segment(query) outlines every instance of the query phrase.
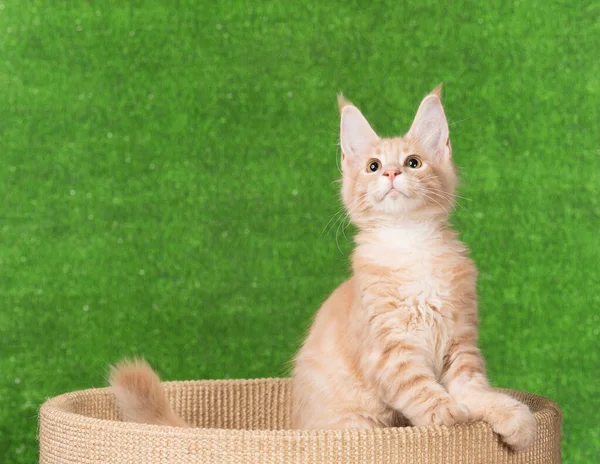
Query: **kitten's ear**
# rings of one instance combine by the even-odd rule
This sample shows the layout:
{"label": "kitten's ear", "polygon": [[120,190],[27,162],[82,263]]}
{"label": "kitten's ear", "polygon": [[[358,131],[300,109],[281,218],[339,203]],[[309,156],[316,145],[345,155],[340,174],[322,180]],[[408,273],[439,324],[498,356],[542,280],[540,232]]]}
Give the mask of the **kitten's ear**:
{"label": "kitten's ear", "polygon": [[371,147],[376,144],[379,138],[359,109],[346,100],[341,93],[338,96],[338,104],[340,108],[341,114],[340,137],[343,156],[350,163],[356,165],[368,154]]}
{"label": "kitten's ear", "polygon": [[422,100],[414,120],[410,129],[408,135],[418,140],[423,148],[429,153],[439,159],[441,159],[446,156],[451,157],[449,137],[449,129],[446,117],[441,102],[441,84]]}

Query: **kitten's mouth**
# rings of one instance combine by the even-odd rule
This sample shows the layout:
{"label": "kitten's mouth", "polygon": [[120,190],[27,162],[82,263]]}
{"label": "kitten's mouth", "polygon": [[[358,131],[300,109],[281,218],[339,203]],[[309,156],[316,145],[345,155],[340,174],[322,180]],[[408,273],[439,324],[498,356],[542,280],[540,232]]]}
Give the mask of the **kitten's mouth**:
{"label": "kitten's mouth", "polygon": [[384,198],[387,198],[396,199],[402,196],[408,198],[408,196],[402,192],[393,187],[392,186],[384,196]]}

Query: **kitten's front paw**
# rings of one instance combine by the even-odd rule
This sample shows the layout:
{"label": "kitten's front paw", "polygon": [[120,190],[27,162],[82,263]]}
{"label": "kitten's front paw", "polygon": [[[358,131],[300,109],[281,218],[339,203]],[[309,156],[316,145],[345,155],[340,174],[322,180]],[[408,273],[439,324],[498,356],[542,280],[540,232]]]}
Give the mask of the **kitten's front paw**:
{"label": "kitten's front paw", "polygon": [[444,402],[440,404],[432,411],[427,419],[430,424],[450,426],[459,423],[467,422],[471,420],[471,412],[466,405],[452,401],[450,402]]}
{"label": "kitten's front paw", "polygon": [[499,434],[504,442],[516,451],[525,449],[532,445],[535,440],[537,430],[535,417],[530,411],[528,407],[516,401],[504,410],[496,409],[487,419],[495,432]]}

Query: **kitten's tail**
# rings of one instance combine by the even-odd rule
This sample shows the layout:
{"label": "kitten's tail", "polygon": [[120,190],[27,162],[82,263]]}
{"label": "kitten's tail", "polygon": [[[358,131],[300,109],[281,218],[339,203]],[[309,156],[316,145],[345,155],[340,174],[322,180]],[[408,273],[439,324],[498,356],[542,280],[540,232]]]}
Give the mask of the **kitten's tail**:
{"label": "kitten's tail", "polygon": [[124,360],[111,367],[109,381],[112,390],[116,397],[117,406],[121,409],[124,421],[160,425],[180,426],[185,427],[190,426],[172,410],[159,378],[146,361],[139,359],[132,360]]}

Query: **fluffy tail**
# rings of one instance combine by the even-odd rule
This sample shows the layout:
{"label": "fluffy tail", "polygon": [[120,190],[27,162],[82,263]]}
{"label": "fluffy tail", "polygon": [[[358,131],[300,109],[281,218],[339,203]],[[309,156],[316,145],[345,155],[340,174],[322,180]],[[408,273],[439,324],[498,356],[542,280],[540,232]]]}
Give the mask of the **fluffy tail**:
{"label": "fluffy tail", "polygon": [[159,425],[165,425],[186,427],[189,425],[172,410],[162,386],[159,376],[155,373],[146,361],[138,359],[124,360],[111,367],[109,381],[111,388],[115,395],[117,404],[121,410],[125,421]]}

